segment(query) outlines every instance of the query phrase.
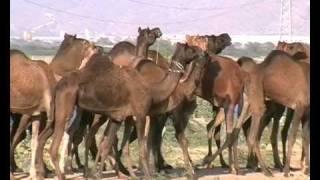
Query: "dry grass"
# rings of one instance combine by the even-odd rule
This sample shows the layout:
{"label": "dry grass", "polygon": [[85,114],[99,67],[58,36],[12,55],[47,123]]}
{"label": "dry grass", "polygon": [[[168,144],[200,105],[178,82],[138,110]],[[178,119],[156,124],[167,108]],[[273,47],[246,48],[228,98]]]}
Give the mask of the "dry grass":
{"label": "dry grass", "polygon": [[[184,166],[182,151],[175,138],[175,133],[170,121],[168,121],[167,128],[164,137],[162,149],[163,154],[166,161],[178,169],[171,173],[169,177],[161,173],[157,179],[179,179],[183,178],[185,172],[182,170]],[[186,135],[189,141],[189,152],[194,164],[200,164],[207,151],[207,139],[205,126],[209,119],[200,118],[191,120],[186,131]],[[234,179],[268,179],[260,173],[251,172],[245,176],[235,176],[228,174],[226,169],[217,168],[209,170],[203,169],[196,172],[202,176],[200,179],[227,179],[225,180]],[[30,151],[27,144],[27,140],[17,147],[16,157],[18,165],[24,169],[24,171],[28,171],[30,160]],[[273,167],[273,161],[271,145],[269,144],[270,129],[267,128],[263,135],[261,145],[260,145],[263,156],[270,167]],[[292,167],[300,168],[301,146],[301,136],[298,135],[297,143],[295,143],[292,163]],[[242,136],[239,143],[239,159],[240,167],[245,167],[247,155],[247,147]],[[138,165],[138,145],[135,141],[131,146],[131,154],[134,164]],[[291,179],[303,180],[308,178],[299,172],[294,172],[295,174]],[[282,173],[276,172],[276,177],[272,179],[283,179]],[[213,166],[217,167],[220,166],[218,158],[213,162]],[[225,161],[228,162],[228,154],[225,150],[223,154]],[[279,141],[279,148],[280,158],[282,158],[282,150],[280,140]],[[46,149],[45,154],[45,161],[49,163],[49,157]],[[98,134],[97,139],[99,139],[105,127],[102,127]],[[80,145],[80,152],[81,156],[84,154],[83,144]],[[123,128],[118,133],[119,138],[121,139]],[[213,142],[213,151],[217,150],[215,145]],[[114,178],[113,173],[108,175],[109,178],[109,175]],[[48,142],[46,148],[47,150],[50,142]],[[93,161],[88,164],[92,166]],[[83,162],[85,158],[81,157],[82,161]],[[224,131],[224,126],[221,131]]]}

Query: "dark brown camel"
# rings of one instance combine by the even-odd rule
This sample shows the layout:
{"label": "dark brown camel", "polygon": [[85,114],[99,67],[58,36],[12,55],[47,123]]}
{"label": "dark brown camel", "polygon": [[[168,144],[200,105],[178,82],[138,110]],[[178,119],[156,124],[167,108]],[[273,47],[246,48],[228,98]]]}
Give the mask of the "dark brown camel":
{"label": "dark brown camel", "polygon": [[[161,136],[159,136],[166,121],[162,120],[155,120],[151,125],[150,130],[154,129],[151,127],[157,127],[152,131],[151,132],[151,136],[155,138],[155,139],[152,140],[153,144],[152,146],[156,162],[155,163],[158,167],[158,169],[161,169],[161,167],[165,167],[163,158],[160,150]],[[214,54],[215,52],[219,52],[225,47],[229,45],[230,45],[230,37],[226,34],[222,34],[219,36],[207,36],[210,42],[208,46],[212,52],[213,50]],[[180,120],[175,123],[177,128],[177,139],[179,136],[179,142],[184,142],[183,144],[179,143],[183,146],[183,151],[186,152],[184,157],[189,157],[187,150],[187,141],[184,136],[185,135],[178,135],[182,133],[183,133],[186,126],[187,121],[185,120]],[[151,54],[153,60],[163,68],[166,69],[167,66],[168,68],[167,60],[158,55],[156,51],[150,53],[150,51],[149,50],[149,54]],[[188,162],[191,162],[190,158],[185,158],[186,162],[186,167],[188,167],[188,174],[192,176],[194,175],[193,172],[191,165],[192,164]],[[180,98],[175,99],[175,103],[178,103],[184,100]],[[155,71],[149,68],[150,73]],[[133,136],[130,141],[132,141],[136,138]],[[193,102],[191,102],[191,107],[194,107]],[[165,117],[159,117],[163,119],[167,119]],[[183,93],[180,92],[180,97]],[[153,136],[153,131],[156,134]],[[147,73],[147,71],[145,72],[141,72],[143,73]],[[155,143],[155,142],[160,142],[156,144]],[[179,84],[178,88],[181,85]],[[179,92],[178,90],[175,92]],[[188,107],[188,105],[184,106]],[[191,95],[186,95],[189,96]],[[195,108],[190,108],[193,109]],[[157,117],[152,117],[155,118]],[[182,117],[185,118],[187,117]],[[129,167],[130,169],[130,164]]]}
{"label": "dark brown camel", "polygon": [[[10,90],[11,104],[11,112],[23,114],[16,133],[15,134],[17,140],[25,130],[33,111],[43,111],[47,113],[48,120],[49,124],[52,120],[51,115],[51,106],[50,102],[52,97],[52,92],[56,82],[56,79],[84,65],[87,61],[88,57],[92,55],[92,53],[96,52],[95,47],[86,40],[82,39],[66,34],[65,37],[56,56],[49,65],[41,61],[32,61],[21,52],[17,50],[12,50],[10,58],[11,74],[11,86]],[[44,142],[41,139],[41,133],[39,136],[38,149],[35,145],[30,146],[36,150],[35,155],[36,160],[32,162],[32,167],[36,162],[36,167],[31,175],[35,176],[35,170],[44,173],[44,166],[42,156],[44,146]],[[38,136],[37,128],[32,131],[34,137]],[[13,138],[13,148],[15,144],[15,138]],[[37,155],[41,151],[41,156]],[[42,123],[44,120],[40,119]]]}
{"label": "dark brown camel", "polygon": [[[194,99],[193,96],[198,83],[199,83],[203,70],[207,62],[205,57],[204,61],[203,59],[195,60],[194,63],[195,63],[193,68],[191,68],[190,73],[186,73],[188,77],[184,78],[186,80],[179,83],[177,87],[168,100],[153,105],[150,110],[151,118],[152,123],[150,124],[151,136],[154,136],[154,132],[152,130],[159,127],[155,125],[163,124],[166,119],[160,120],[158,114],[163,114],[169,112],[175,111],[186,101],[190,101]],[[184,135],[185,122],[176,120],[174,122],[176,130],[176,137],[183,151],[185,164],[189,174],[193,179],[195,175],[193,170],[191,160],[187,148],[187,141]],[[147,78],[147,82],[150,84],[156,83],[164,77],[166,73],[164,69],[158,66],[159,70],[155,71],[155,67],[149,66],[144,66],[142,67],[137,67],[137,68],[143,77],[148,77],[152,76],[157,78]],[[126,134],[124,138],[128,142],[124,145],[121,146],[127,146],[123,149],[128,153],[129,137],[131,130],[127,128],[131,127],[129,123],[126,123],[125,134]],[[153,155],[157,158],[161,158],[157,160],[162,162],[162,156],[160,152],[156,154],[156,150],[152,147],[153,151]],[[151,142],[148,143],[158,144],[158,142],[153,142],[155,137],[149,139]],[[128,167],[131,168],[131,163],[128,163]],[[131,172],[130,168],[129,170],[130,174],[134,174]],[[129,158],[129,155],[126,155],[127,159]],[[183,112],[184,115],[188,112]],[[167,62],[162,62],[165,64]],[[159,163],[158,161],[154,163]],[[130,140],[133,141],[133,139]]]}
{"label": "dark brown camel", "polygon": [[[134,67],[138,64],[140,60],[147,57],[148,48],[154,43],[156,39],[160,37],[163,34],[159,28],[154,28],[150,30],[149,28],[141,29],[139,26],[138,31],[137,44],[136,46],[129,42],[123,41],[118,43],[110,50],[109,54],[113,63],[122,66],[129,66]],[[93,139],[100,126],[106,122],[106,119],[103,117],[99,118],[96,118],[85,139],[85,164],[84,175],[87,176],[88,174],[88,147],[90,147]]]}
{"label": "dark brown camel", "polygon": [[[179,49],[174,56],[170,66],[170,71],[165,78],[152,86],[148,86],[144,79],[135,69],[129,68],[121,68],[110,61],[108,56],[97,55],[93,56],[89,62],[81,71],[72,73],[59,82],[57,86],[55,98],[55,120],[53,140],[50,150],[51,157],[53,162],[59,179],[65,179],[59,168],[57,153],[57,149],[60,143],[65,125],[73,110],[74,104],[81,108],[95,113],[104,114],[113,119],[109,123],[112,131],[105,131],[112,137],[106,136],[99,149],[96,164],[101,154],[101,162],[104,162],[110,150],[110,147],[113,143],[115,134],[121,122],[128,116],[135,116],[139,142],[140,146],[140,159],[142,163],[145,176],[150,179],[150,175],[146,157],[147,150],[146,143],[148,133],[144,126],[147,126],[145,118],[152,103],[160,102],[168,98],[176,87],[186,64],[193,60],[197,54],[194,50],[185,50],[184,45],[178,44],[176,49]],[[99,169],[99,175],[101,172],[101,165]],[[150,63],[152,61],[146,60]],[[140,61],[142,64],[144,61]]]}
{"label": "dark brown camel", "polygon": [[[213,128],[217,127],[216,132],[219,132],[220,128],[218,125],[221,120],[224,112],[226,118],[227,128],[227,140],[230,141],[231,134],[233,127],[233,113],[235,110],[236,105],[240,103],[240,98],[244,88],[244,83],[246,76],[246,72],[242,71],[238,64],[231,59],[226,57],[218,56],[211,52],[211,58],[210,69],[209,66],[202,80],[202,83],[196,94],[200,97],[206,100],[211,103],[213,107],[213,111],[219,111],[217,117],[209,123],[207,127],[208,131],[208,147],[209,151],[207,156],[204,159],[203,164],[209,166],[212,161],[214,156],[212,154],[211,145],[213,133]],[[230,172],[237,174],[239,169],[238,164],[235,160],[237,156],[237,149],[229,145],[229,154]],[[194,43],[201,47],[206,47],[205,44],[211,45],[206,40],[206,36],[202,37],[191,37],[187,37],[187,42]],[[221,40],[225,40],[224,43],[230,41],[230,37],[228,38],[227,34],[221,34],[220,36],[225,37]],[[227,166],[222,157],[220,154],[220,161],[223,166]],[[220,135],[215,133],[215,139],[218,140]],[[219,149],[220,145],[220,141],[216,141]],[[221,70],[217,70],[218,67]],[[205,48],[202,50],[206,50]]]}
{"label": "dark brown camel", "polygon": [[[188,174],[193,177],[194,173],[191,164],[191,160],[189,155],[187,151],[187,140],[184,135],[184,131],[187,124],[189,115],[192,113],[195,107],[195,101],[191,101],[190,99],[193,99],[190,93],[182,92],[178,90],[180,86],[183,87],[183,84],[179,84],[176,91],[180,98],[174,98],[173,102],[181,104],[173,112],[174,117],[174,122],[176,129],[176,136],[181,145],[183,149],[185,160],[186,166],[188,170]],[[156,161],[155,163],[160,170],[160,167],[164,167],[163,163],[164,163],[163,157],[162,157],[160,149],[161,137],[161,133],[165,123],[166,115],[163,120],[153,121],[150,128],[151,133],[151,137],[153,137],[152,143],[153,143],[152,147],[155,147],[153,152],[155,157],[158,160],[158,164]],[[220,51],[227,46],[230,45],[230,38],[226,33],[218,36],[211,35],[213,36],[208,36],[210,44],[209,48],[209,52],[215,53]],[[167,67],[166,60],[159,60],[158,62],[163,64],[163,68]],[[184,100],[182,94],[186,94],[183,96],[188,96],[190,97]],[[130,141],[132,141],[136,138],[132,137]],[[212,72],[217,70],[211,68]],[[152,126],[156,127],[153,130]],[[191,88],[187,87],[186,90]],[[206,65],[205,68],[210,65]]]}

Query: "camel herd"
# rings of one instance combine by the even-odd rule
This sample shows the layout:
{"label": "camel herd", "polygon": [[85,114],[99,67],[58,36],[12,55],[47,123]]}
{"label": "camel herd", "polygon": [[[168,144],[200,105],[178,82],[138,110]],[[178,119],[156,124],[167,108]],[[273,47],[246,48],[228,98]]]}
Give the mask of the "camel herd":
{"label": "camel herd", "polygon": [[[309,166],[310,76],[310,57],[309,46],[299,42],[290,43],[278,42],[277,48],[269,53],[262,63],[257,64],[251,57],[241,57],[236,61],[218,54],[231,44],[231,38],[227,33],[216,35],[191,36],[187,35],[185,43],[177,43],[172,56],[169,61],[158,52],[148,48],[163,34],[159,28],[139,28],[136,46],[126,41],[117,43],[109,52],[104,52],[102,47],[97,46],[85,39],[78,38],[74,35],[65,34],[64,39],[50,64],[40,60],[36,61],[29,58],[20,50],[10,50],[10,107],[12,124],[10,134],[10,177],[14,179],[13,173],[21,170],[17,167],[14,157],[15,148],[26,136],[26,129],[32,124],[30,179],[44,179],[50,172],[43,160],[44,145],[51,136],[52,140],[49,152],[56,176],[60,180],[66,179],[64,175],[73,171],[72,162],[74,156],[79,169],[83,169],[84,177],[102,178],[102,173],[105,169],[105,161],[108,159],[119,177],[126,176],[136,177],[130,155],[130,143],[137,139],[139,144],[139,167],[142,171],[145,179],[152,179],[154,172],[173,167],[166,163],[161,152],[162,137],[161,133],[169,116],[173,121],[175,136],[182,150],[185,168],[189,179],[198,179],[188,150],[188,141],[184,133],[190,116],[196,108],[196,97],[203,98],[212,105],[212,109],[217,115],[207,124],[208,140],[208,154],[204,157],[202,165],[208,167],[218,155],[222,167],[228,167],[231,174],[240,174],[237,149],[239,132],[242,128],[246,137],[249,152],[247,168],[258,169],[258,165],[266,176],[273,176],[260,152],[259,142],[264,129],[273,118],[271,140],[275,167],[283,171],[285,176],[289,175],[291,157],[299,126],[302,125],[303,152],[301,160],[305,174],[309,174]],[[288,110],[284,126],[281,132],[284,159],[280,160],[277,142],[280,119],[286,107]],[[83,166],[79,158],[78,147],[83,140],[85,144],[85,162]],[[95,136],[100,127],[107,122],[102,138],[97,145]],[[226,123],[226,140],[221,144],[220,132],[223,121]],[[117,132],[124,123],[123,139],[119,150]],[[227,165],[221,154],[224,148],[228,148],[229,161]],[[89,151],[95,161],[93,169],[88,168]],[[217,152],[212,152],[212,141],[214,137],[218,148]],[[126,164],[126,168],[120,158],[123,153]],[[238,117],[233,117],[235,111]]]}

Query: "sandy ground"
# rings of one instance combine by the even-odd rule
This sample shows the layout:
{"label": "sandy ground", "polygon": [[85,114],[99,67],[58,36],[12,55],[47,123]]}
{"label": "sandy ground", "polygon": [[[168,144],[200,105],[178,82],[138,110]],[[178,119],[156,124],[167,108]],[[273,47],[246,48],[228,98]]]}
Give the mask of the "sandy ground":
{"label": "sandy ground", "polygon": [[[251,170],[245,169],[241,169],[241,171],[245,174],[243,175],[235,175],[229,174],[228,169],[222,168],[213,168],[211,169],[202,169],[196,170],[196,174],[198,175],[199,179],[200,180],[265,180],[271,179],[276,180],[305,180],[310,179],[310,177],[305,175],[300,171],[293,171],[291,172],[291,176],[287,178],[284,177],[282,173],[276,170],[273,170],[274,177],[267,177],[262,174],[263,173],[257,172],[252,172]],[[164,176],[162,176],[158,178],[153,178],[156,179],[164,179],[183,180],[187,179],[187,178],[183,176],[184,170],[182,169],[176,169],[172,170]],[[114,171],[108,171],[103,173],[103,179],[110,180],[114,179],[118,179]],[[73,173],[75,174],[65,176],[70,180],[76,180],[85,179],[82,175],[82,173]],[[14,174],[17,179],[26,180],[28,179],[28,174],[26,173],[16,173]],[[46,178],[48,180],[55,179],[57,178]],[[138,176],[141,173],[137,173]]]}

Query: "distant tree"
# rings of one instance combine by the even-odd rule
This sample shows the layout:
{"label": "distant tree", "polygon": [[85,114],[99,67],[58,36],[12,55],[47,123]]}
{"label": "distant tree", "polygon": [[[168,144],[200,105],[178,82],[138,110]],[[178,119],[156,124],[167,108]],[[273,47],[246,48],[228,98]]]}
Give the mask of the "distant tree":
{"label": "distant tree", "polygon": [[175,47],[175,45],[172,45],[170,41],[161,39],[159,40],[158,40],[149,48],[153,50],[158,50],[163,56],[167,58],[171,57],[174,51]]}
{"label": "distant tree", "polygon": [[104,37],[101,37],[103,38],[99,38],[96,43],[98,44],[107,45],[113,45],[113,44],[108,38]]}

